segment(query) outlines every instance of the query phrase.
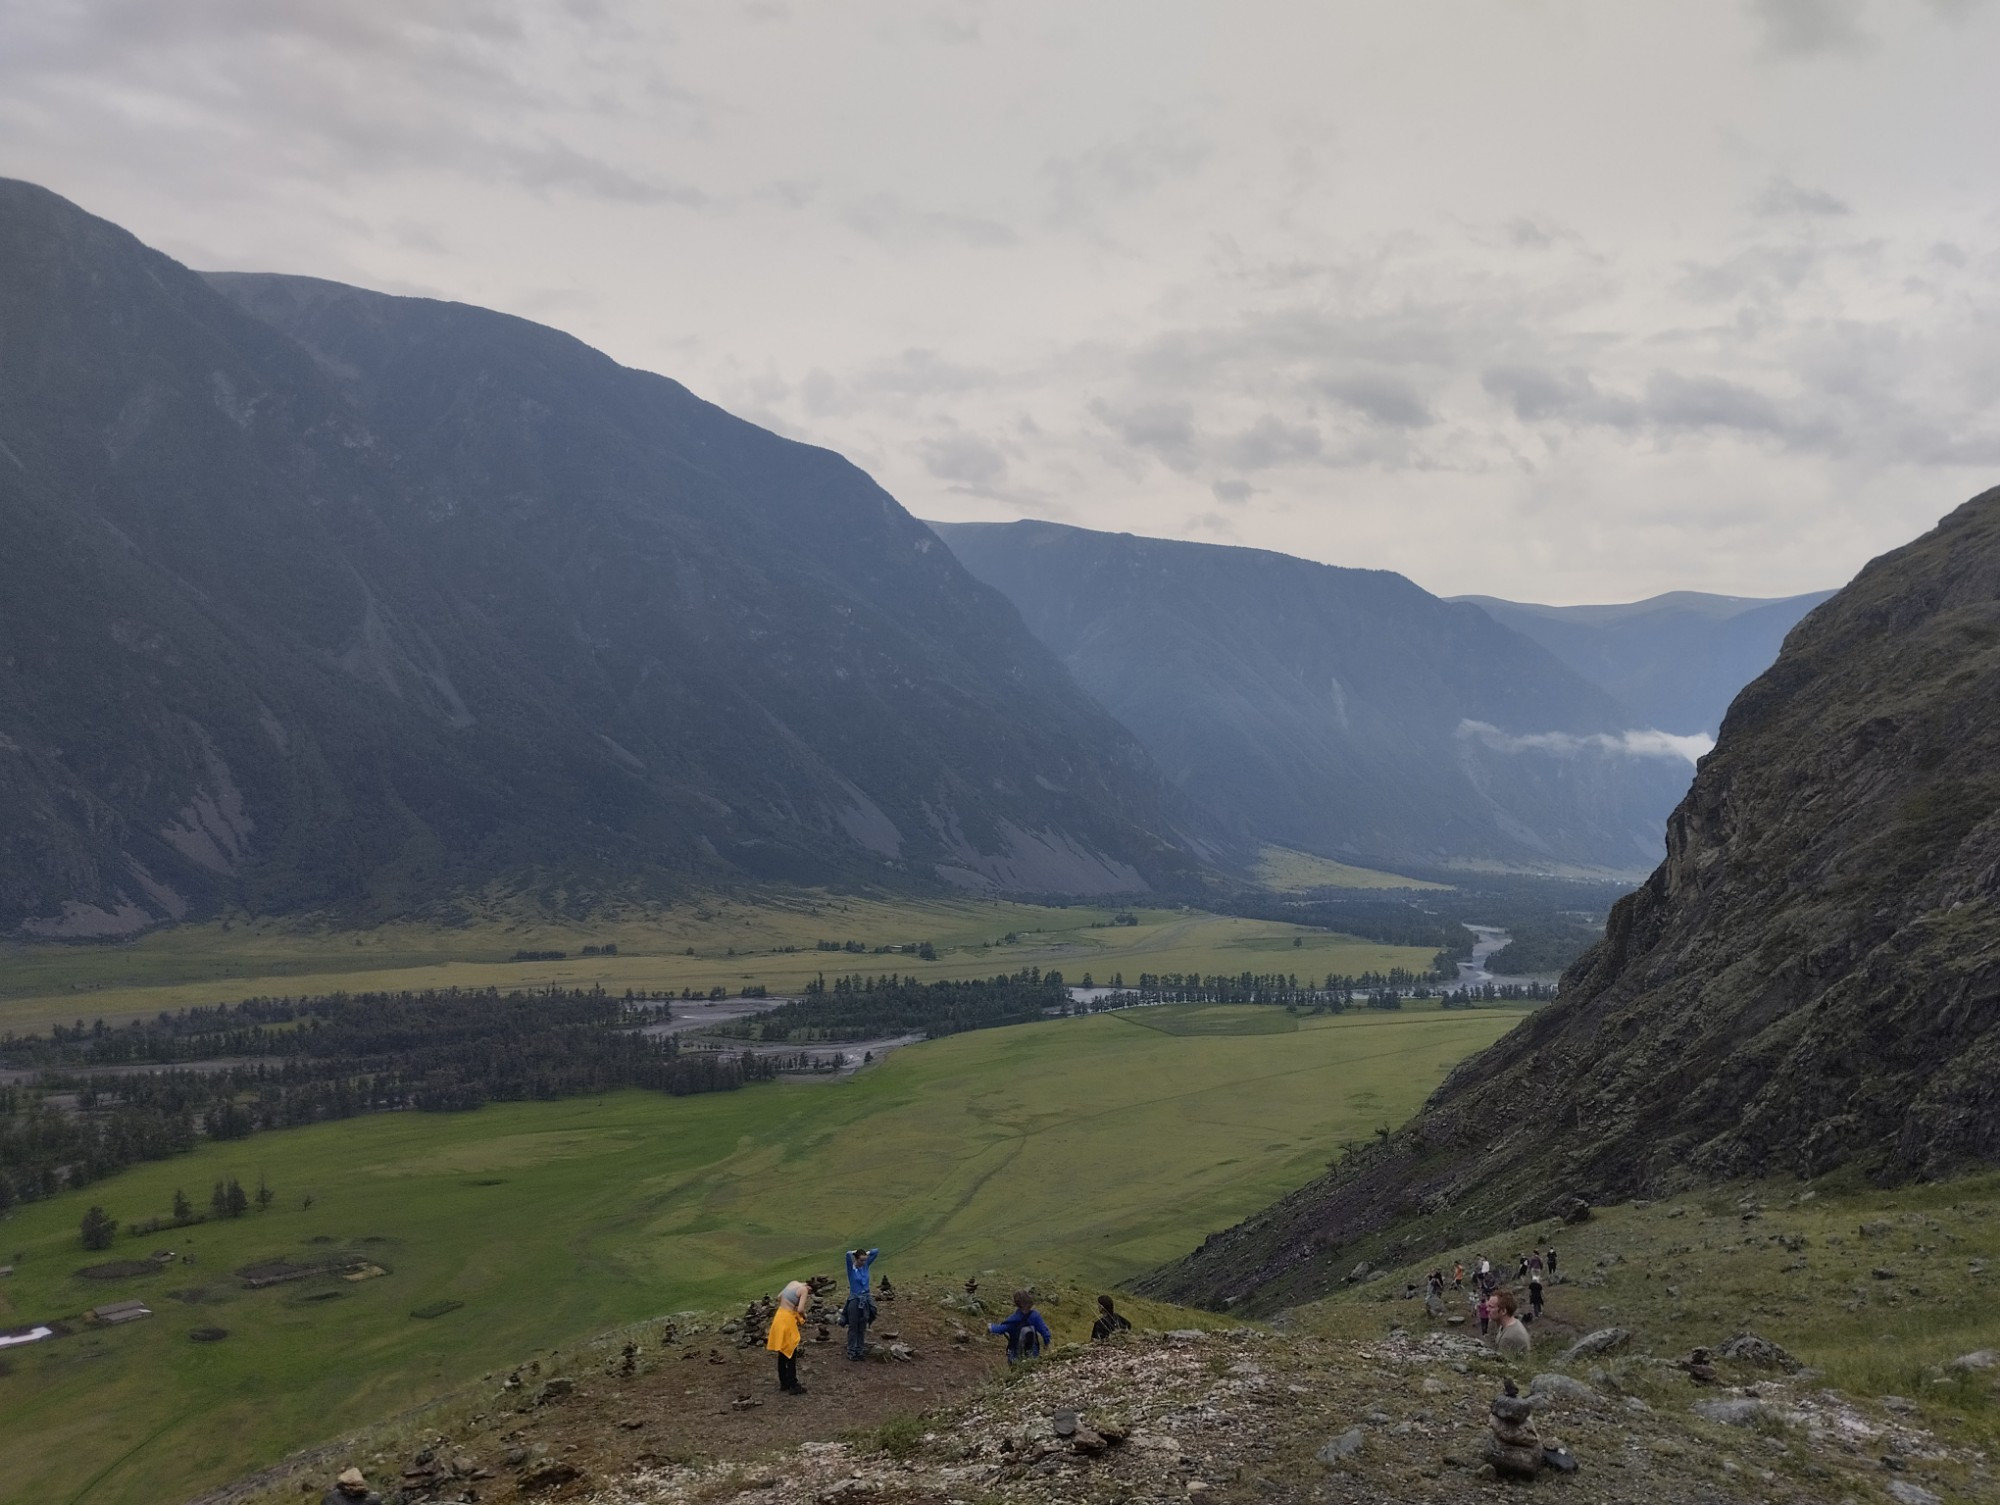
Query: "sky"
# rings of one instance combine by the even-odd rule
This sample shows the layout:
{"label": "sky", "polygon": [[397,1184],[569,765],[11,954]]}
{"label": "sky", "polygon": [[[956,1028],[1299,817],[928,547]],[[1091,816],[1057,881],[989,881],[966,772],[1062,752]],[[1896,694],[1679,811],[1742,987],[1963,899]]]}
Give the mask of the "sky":
{"label": "sky", "polygon": [[1004,0],[623,4],[613,0],[0,0],[0,174],[38,181],[196,268],[304,272],[392,292],[472,301],[550,324],[782,433],[846,453],[923,518],[1039,518],[1399,570],[1431,590],[1560,603],[1633,599],[1676,588],[1768,597],[1834,586],[2000,476],[2000,0]]}

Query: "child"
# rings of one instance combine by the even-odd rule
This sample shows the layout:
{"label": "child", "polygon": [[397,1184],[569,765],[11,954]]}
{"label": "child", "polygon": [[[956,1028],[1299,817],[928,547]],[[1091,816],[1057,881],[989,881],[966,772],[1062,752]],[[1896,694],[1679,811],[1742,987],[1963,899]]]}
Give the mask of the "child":
{"label": "child", "polygon": [[1098,1300],[1099,1314],[1093,1325],[1090,1336],[1092,1342],[1103,1342],[1119,1332],[1129,1330],[1130,1322],[1115,1312],[1113,1300],[1109,1295],[1099,1295]]}
{"label": "child", "polygon": [[1493,1311],[1493,1298],[1489,1295],[1480,1297],[1476,1308],[1479,1324],[1479,1331],[1482,1336],[1488,1335],[1490,1323]]}
{"label": "child", "polygon": [[801,1342],[801,1325],[811,1300],[811,1289],[805,1282],[793,1281],[784,1288],[772,1319],[767,1339],[767,1350],[776,1352],[779,1383],[782,1391],[796,1395],[806,1394],[805,1387],[798,1381],[796,1355]]}
{"label": "child", "polygon": [[872,1265],[879,1255],[879,1249],[871,1248],[865,1251],[857,1248],[846,1252],[845,1261],[849,1292],[842,1319],[848,1329],[847,1356],[850,1360],[861,1360],[866,1358],[866,1330],[877,1314],[870,1292],[870,1280]]}
{"label": "child", "polygon": [[1023,1359],[1037,1357],[1052,1344],[1052,1334],[1044,1318],[1034,1307],[1033,1297],[1026,1289],[1013,1292],[1014,1311],[999,1323],[989,1324],[989,1334],[1007,1336],[1007,1357],[1010,1365]]}

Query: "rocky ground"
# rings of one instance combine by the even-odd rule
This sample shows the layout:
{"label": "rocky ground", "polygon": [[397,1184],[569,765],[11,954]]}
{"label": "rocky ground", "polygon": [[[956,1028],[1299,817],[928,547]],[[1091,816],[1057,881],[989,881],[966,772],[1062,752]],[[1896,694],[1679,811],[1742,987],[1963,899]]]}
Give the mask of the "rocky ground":
{"label": "rocky ground", "polygon": [[[668,1343],[611,1340],[504,1377],[479,1408],[433,1416],[367,1455],[331,1454],[280,1487],[323,1489],[331,1468],[359,1461],[377,1485],[408,1502],[561,1502],[565,1505],[669,1505],[1068,1501],[1450,1501],[1512,1498],[1532,1492],[1613,1505],[1694,1502],[1968,1502],[2000,1499],[2000,1473],[1979,1446],[1945,1435],[1898,1397],[1859,1401],[1829,1389],[1775,1344],[1720,1345],[1714,1353],[1654,1354],[1617,1328],[1571,1338],[1545,1325],[1542,1356],[1506,1365],[1464,1327],[1430,1323],[1414,1303],[1390,1308],[1415,1320],[1372,1341],[1252,1328],[1134,1332],[1109,1345],[1063,1344],[1049,1358],[1008,1371],[962,1292],[909,1290],[884,1310],[878,1358],[861,1365],[840,1358],[839,1329],[804,1353],[805,1397],[778,1394],[763,1348],[700,1318],[680,1318]],[[1498,1424],[1545,1461],[1526,1483],[1498,1477],[1494,1403],[1511,1379],[1524,1432]],[[1084,1302],[1059,1296],[1069,1323]]]}

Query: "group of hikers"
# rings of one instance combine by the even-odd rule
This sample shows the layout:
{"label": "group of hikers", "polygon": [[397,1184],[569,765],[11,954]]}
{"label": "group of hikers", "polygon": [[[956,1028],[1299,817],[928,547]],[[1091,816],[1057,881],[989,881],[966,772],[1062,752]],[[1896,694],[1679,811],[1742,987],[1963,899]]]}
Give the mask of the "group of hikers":
{"label": "group of hikers", "polygon": [[[771,1321],[765,1348],[776,1354],[779,1388],[790,1395],[807,1393],[798,1377],[797,1356],[814,1293],[810,1282],[793,1280],[784,1287]],[[879,1248],[853,1248],[843,1254],[848,1293],[838,1320],[847,1330],[846,1358],[859,1361],[868,1358],[867,1329],[879,1316],[871,1289],[873,1268],[880,1254]],[[988,1334],[1007,1339],[1007,1359],[1010,1364],[1039,1356],[1053,1346],[1053,1334],[1029,1290],[1014,1290],[1011,1311],[1000,1321],[988,1324]],[[1117,1311],[1109,1294],[1097,1297],[1098,1313],[1091,1332],[1091,1341],[1103,1341],[1131,1326]]]}
{"label": "group of hikers", "polygon": [[[1543,1316],[1545,1282],[1555,1282],[1559,1253],[1554,1247],[1520,1254],[1515,1272],[1515,1279],[1526,1284],[1527,1311],[1522,1313],[1520,1297],[1503,1285],[1503,1275],[1486,1257],[1478,1257],[1469,1278],[1464,1262],[1454,1263],[1450,1284],[1453,1291],[1464,1292],[1482,1337],[1491,1337],[1499,1352],[1525,1356],[1532,1344],[1526,1325]],[[1427,1279],[1426,1308],[1433,1318],[1444,1316],[1446,1279],[1442,1268],[1434,1269]]]}

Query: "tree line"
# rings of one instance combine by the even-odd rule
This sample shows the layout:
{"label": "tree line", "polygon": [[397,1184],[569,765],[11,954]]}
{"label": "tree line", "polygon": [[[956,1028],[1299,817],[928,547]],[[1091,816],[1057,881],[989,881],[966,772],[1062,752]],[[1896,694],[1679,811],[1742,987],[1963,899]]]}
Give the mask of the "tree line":
{"label": "tree line", "polygon": [[[597,989],[502,992],[490,989],[330,995],[191,1008],[120,1026],[61,1026],[44,1036],[0,1037],[0,1062],[37,1072],[33,1087],[0,1087],[0,1208],[100,1180],[130,1164],[184,1154],[205,1138],[228,1140],[281,1128],[381,1111],[465,1111],[490,1101],[550,1099],[635,1087],[677,1095],[726,1090],[775,1076],[783,1063],[746,1052],[683,1051],[677,1038],[647,1035],[638,1026],[659,1018],[656,1011]],[[52,1099],[73,1094],[73,1109]]]}
{"label": "tree line", "polygon": [[933,1038],[964,1031],[1029,1022],[1067,1011],[1070,1003],[1062,973],[1031,968],[978,980],[925,982],[895,974],[837,977],[829,984],[823,974],[807,985],[804,998],[788,1002],[768,1012],[704,1031],[714,1037],[803,1044],[914,1034]]}

